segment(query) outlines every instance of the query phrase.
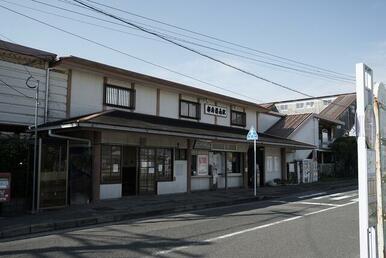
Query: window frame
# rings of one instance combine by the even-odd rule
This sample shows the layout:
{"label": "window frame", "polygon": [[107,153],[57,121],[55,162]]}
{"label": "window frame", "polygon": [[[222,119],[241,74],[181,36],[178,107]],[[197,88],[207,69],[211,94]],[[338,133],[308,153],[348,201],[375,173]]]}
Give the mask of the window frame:
{"label": "window frame", "polygon": [[296,109],[304,109],[305,107],[305,103],[303,102],[299,102],[295,104]]}
{"label": "window frame", "polygon": [[[140,164],[138,168],[140,169],[143,168],[149,168],[149,166],[145,167],[141,166],[142,158],[146,156],[146,161],[144,162],[149,162],[149,161],[154,163],[154,174],[155,172],[154,178],[155,182],[169,182],[174,181],[174,163],[175,161],[174,156],[174,152],[173,148],[169,148],[165,147],[166,148],[158,147],[145,147],[140,149],[139,162]],[[165,161],[161,164],[159,161],[159,157],[158,155],[159,151],[170,151],[170,175],[166,176],[160,176],[158,169],[158,165],[162,165],[163,173],[165,173]],[[141,153],[141,150],[153,150],[154,152],[154,157],[152,157],[152,160],[148,158],[152,155],[145,154],[147,155],[143,156]]]}
{"label": "window frame", "polygon": [[[179,104],[179,117],[181,118],[185,118],[199,120],[201,119],[201,104],[198,102],[191,101],[183,99],[180,99]],[[189,116],[189,106],[188,107],[188,116],[184,115],[182,115],[182,102],[184,102],[188,104],[189,105],[193,104],[191,105],[196,105],[196,116],[194,117]]]}
{"label": "window frame", "polygon": [[281,104],[279,107],[280,110],[283,111],[288,111],[288,104]]}
{"label": "window frame", "polygon": [[[100,153],[101,157],[100,162],[100,184],[118,184],[122,183],[122,153],[123,149],[121,145],[109,144],[101,144],[101,149]],[[108,147],[110,152],[109,156],[110,164],[110,172],[109,170],[110,178],[112,173],[116,173],[111,171],[113,170],[112,161],[112,155],[113,157],[112,151],[113,153],[112,148],[114,147],[118,147],[120,150],[119,172],[119,180],[104,180],[103,171],[103,163],[102,165],[103,159],[103,149],[104,147]]]}
{"label": "window frame", "polygon": [[[246,112],[239,111],[233,110],[231,110],[230,113],[230,124],[234,126],[236,126],[245,127],[246,125]],[[233,122],[233,119],[234,113],[239,114],[243,115],[242,116],[242,122],[240,124],[238,123]]]}
{"label": "window frame", "polygon": [[[136,93],[135,89],[131,88],[123,87],[110,84],[106,83],[105,85],[104,83],[103,98],[103,103],[104,105],[114,107],[126,109],[133,110],[135,109],[135,105]],[[109,88],[113,88],[119,90],[125,90],[129,92],[129,93],[130,98],[129,103],[131,105],[127,106],[116,104],[107,103],[107,98],[106,100],[107,95],[106,95],[108,86]]]}

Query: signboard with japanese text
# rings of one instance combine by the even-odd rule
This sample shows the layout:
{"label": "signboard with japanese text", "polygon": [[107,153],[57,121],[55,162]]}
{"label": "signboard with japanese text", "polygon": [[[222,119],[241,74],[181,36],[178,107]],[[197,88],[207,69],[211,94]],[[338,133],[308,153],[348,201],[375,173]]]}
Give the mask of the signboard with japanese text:
{"label": "signboard with japanese text", "polygon": [[197,175],[208,175],[208,163],[209,165],[208,155],[197,155]]}
{"label": "signboard with japanese text", "polygon": [[205,114],[213,115],[216,116],[227,117],[227,108],[219,106],[217,106],[209,104],[205,104],[204,109]]}

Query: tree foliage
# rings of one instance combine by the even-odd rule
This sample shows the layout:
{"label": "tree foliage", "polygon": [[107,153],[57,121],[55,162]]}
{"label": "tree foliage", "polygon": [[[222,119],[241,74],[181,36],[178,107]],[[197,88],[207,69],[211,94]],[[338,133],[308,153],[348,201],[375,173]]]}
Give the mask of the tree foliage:
{"label": "tree foliage", "polygon": [[355,137],[342,137],[335,140],[332,146],[332,150],[334,154],[335,160],[335,173],[336,177],[356,177],[358,172],[357,150],[357,142]]}

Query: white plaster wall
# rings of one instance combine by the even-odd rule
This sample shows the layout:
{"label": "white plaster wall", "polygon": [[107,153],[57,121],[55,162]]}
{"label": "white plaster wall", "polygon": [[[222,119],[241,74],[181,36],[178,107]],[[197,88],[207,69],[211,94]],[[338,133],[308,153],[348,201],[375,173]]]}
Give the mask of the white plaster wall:
{"label": "white plaster wall", "polygon": [[122,184],[101,184],[100,187],[100,198],[101,200],[106,199],[112,199],[121,198],[122,196]]}
{"label": "white plaster wall", "polygon": [[225,188],[225,176],[221,175],[218,175],[217,180],[217,185],[218,189],[221,189]]}
{"label": "white plaster wall", "polygon": [[[282,178],[281,171],[281,157],[280,148],[266,147],[265,150],[265,182],[268,182],[272,180],[277,178],[281,179]],[[268,158],[272,156],[272,159]],[[270,167],[272,168],[270,170],[269,166]],[[268,163],[271,162],[271,164]],[[276,158],[276,163],[275,161]]]}
{"label": "white plaster wall", "polygon": [[157,89],[152,87],[146,86],[141,84],[137,84],[135,85],[136,95],[136,101],[135,112],[139,113],[152,115],[156,115],[156,109],[157,93]]}
{"label": "white plaster wall", "polygon": [[233,188],[242,187],[243,185],[243,179],[242,174],[228,174],[228,178],[227,176],[228,182],[228,188]]}
{"label": "white plaster wall", "polygon": [[264,132],[275,124],[275,123],[281,119],[281,117],[272,115],[268,113],[259,113],[258,116],[258,127],[257,131],[260,132]]}
{"label": "white plaster wall", "polygon": [[160,116],[173,118],[178,119],[179,115],[179,94],[178,94],[174,92],[166,91],[161,89],[160,92]]}
{"label": "white plaster wall", "polygon": [[256,110],[247,109],[245,110],[246,114],[246,128],[249,129],[252,125],[256,130],[257,120],[256,122],[257,113],[256,115]]}
{"label": "white plaster wall", "polygon": [[214,124],[215,122],[215,116],[211,115],[205,114],[205,104],[208,104],[215,105],[215,102],[210,100],[206,101],[205,102],[202,98],[200,101],[201,107],[201,118],[200,122],[205,123]]}
{"label": "white plaster wall", "polygon": [[217,106],[224,107],[227,109],[227,117],[225,117],[217,116],[217,124],[219,125],[226,126],[230,126],[230,106],[225,104],[219,103],[217,103]]}
{"label": "white plaster wall", "polygon": [[182,193],[187,191],[187,161],[183,161],[177,160],[179,161],[174,161],[174,174],[175,180],[170,182],[158,182],[158,188],[157,186],[158,195],[165,194],[178,193]]}
{"label": "white plaster wall", "polygon": [[103,110],[103,77],[89,73],[73,70],[72,72],[71,99],[70,116],[77,116],[91,113],[96,112]]}
{"label": "white plaster wall", "polygon": [[[294,140],[306,143],[317,146],[318,144],[318,137],[319,123],[317,119],[315,118],[311,118],[296,131],[289,137],[292,140]],[[313,151],[311,150],[296,150],[295,155],[295,159],[299,160],[306,159],[311,152]]]}
{"label": "white plaster wall", "polygon": [[208,190],[210,189],[209,180],[209,176],[192,176],[191,179],[191,190],[193,191],[204,190]]}

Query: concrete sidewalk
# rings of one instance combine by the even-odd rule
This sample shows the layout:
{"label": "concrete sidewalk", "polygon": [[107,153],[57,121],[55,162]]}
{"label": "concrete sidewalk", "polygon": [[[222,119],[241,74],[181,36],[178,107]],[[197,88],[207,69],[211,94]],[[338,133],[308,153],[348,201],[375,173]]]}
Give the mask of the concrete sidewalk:
{"label": "concrete sidewalk", "polygon": [[94,204],[73,206],[67,208],[45,211],[32,215],[25,215],[14,217],[0,217],[0,238],[4,239],[14,237],[63,229],[67,229],[105,223],[117,222],[130,219],[147,217],[156,215],[230,205],[256,201],[273,198],[277,198],[299,193],[304,193],[312,191],[325,191],[348,187],[356,187],[358,181],[354,180],[334,180],[336,181],[321,182],[309,184],[268,187],[258,188],[256,197],[253,196],[253,190],[237,189],[195,192],[191,193],[155,196],[136,196],[124,198],[117,200],[100,201]]}

